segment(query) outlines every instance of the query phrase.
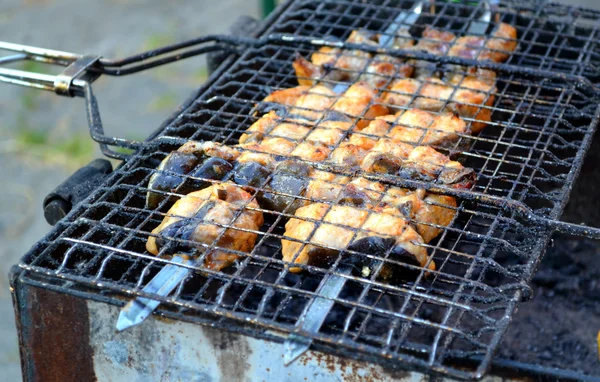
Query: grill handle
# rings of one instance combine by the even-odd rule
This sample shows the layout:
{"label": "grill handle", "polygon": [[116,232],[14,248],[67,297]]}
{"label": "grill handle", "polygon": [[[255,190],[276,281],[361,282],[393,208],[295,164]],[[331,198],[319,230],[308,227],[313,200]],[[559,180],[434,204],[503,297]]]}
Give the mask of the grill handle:
{"label": "grill handle", "polygon": [[54,92],[59,95],[73,97],[83,97],[85,101],[88,123],[91,137],[99,143],[102,153],[108,157],[123,160],[130,155],[112,150],[110,146],[136,150],[146,146],[145,142],[105,136],[97,100],[93,93],[92,84],[100,75],[121,76],[135,73],[201,54],[216,52],[227,54],[239,54],[242,48],[256,43],[256,39],[223,35],[210,35],[160,48],[118,60],[106,59],[96,55],[85,55],[46,49],[0,41],[0,50],[11,51],[11,55],[0,57],[0,65],[29,60],[65,67],[61,74],[55,75],[5,68],[0,67],[0,82]]}
{"label": "grill handle", "polygon": [[73,206],[84,200],[94,189],[99,186],[112,171],[112,167],[111,162],[105,159],[96,159],[84,167],[78,170],[74,173],[54,190],[46,196],[43,203],[44,215],[45,219],[50,225],[54,225],[69,213]]}

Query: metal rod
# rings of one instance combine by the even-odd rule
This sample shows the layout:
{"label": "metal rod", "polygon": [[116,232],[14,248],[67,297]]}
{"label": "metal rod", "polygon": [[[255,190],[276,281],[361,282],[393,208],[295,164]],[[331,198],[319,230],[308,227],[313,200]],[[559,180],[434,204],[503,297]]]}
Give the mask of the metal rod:
{"label": "metal rod", "polygon": [[3,57],[0,57],[0,65],[23,60],[27,58],[27,55],[22,53],[17,54]]}
{"label": "metal rod", "polygon": [[15,69],[0,68],[0,81],[3,82],[8,83],[50,91],[54,91],[54,81],[56,80],[56,76],[38,73],[29,72]]}
{"label": "metal rod", "polygon": [[[386,48],[392,46],[396,33],[404,26],[409,27],[415,24],[421,14],[424,1],[420,1],[413,6],[410,10],[406,12],[404,11],[399,13],[392,23],[388,26],[383,34],[379,37],[379,46],[382,48]],[[344,93],[349,87],[349,83],[339,83],[334,86],[333,91],[338,94]]]}
{"label": "metal rod", "polygon": [[[164,297],[170,294],[191,272],[189,268],[171,264],[167,264],[142,290],[142,292],[158,295]],[[117,331],[121,331],[141,323],[160,305],[160,301],[142,297],[138,297],[127,304],[120,312],[116,326]],[[171,262],[176,264],[193,265],[193,261],[185,258],[179,255],[174,255]]]}
{"label": "metal rod", "polygon": [[[352,272],[352,267],[347,265],[341,265],[337,270],[338,274],[327,274],[324,279],[318,296],[312,302],[308,304],[303,314],[304,319],[301,323],[297,323],[296,329],[313,335],[317,333],[322,325],[334,304],[334,299],[336,299],[346,283],[346,278],[340,275],[348,275]],[[312,338],[303,336],[296,333],[291,333],[284,342],[284,363],[287,365],[294,361],[308,350],[313,341]]]}
{"label": "metal rod", "polygon": [[8,42],[0,41],[0,49],[23,53],[27,55],[39,56],[49,58],[63,60],[67,60],[74,61],[82,57],[82,55],[62,51],[46,49],[42,48],[19,44],[12,43]]}

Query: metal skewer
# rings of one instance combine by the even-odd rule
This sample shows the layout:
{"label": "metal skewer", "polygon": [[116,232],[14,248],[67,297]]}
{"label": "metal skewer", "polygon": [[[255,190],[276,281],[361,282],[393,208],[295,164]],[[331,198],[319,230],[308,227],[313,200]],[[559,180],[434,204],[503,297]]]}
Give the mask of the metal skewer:
{"label": "metal skewer", "polygon": [[[384,48],[389,47],[393,44],[396,33],[403,27],[407,28],[415,24],[421,14],[424,2],[425,1],[419,1],[408,11],[401,12],[386,29],[380,37],[379,42],[380,47]],[[333,91],[338,94],[344,93],[349,87],[349,83],[339,83],[334,86]]]}
{"label": "metal skewer", "polygon": [[[352,267],[347,265],[341,265],[338,269],[338,274],[331,274],[326,275],[322,286],[318,292],[318,296],[312,302],[308,304],[303,314],[304,318],[301,325],[295,326],[304,332],[313,333],[317,333],[334,304],[334,299],[338,297],[345,284],[346,279],[339,274],[348,275],[352,272]],[[284,362],[286,366],[307,351],[312,343],[312,338],[304,337],[295,333],[291,333],[284,343]]]}
{"label": "metal skewer", "polygon": [[[161,296],[167,296],[191,273],[191,269],[172,264],[167,264],[141,291],[154,294]],[[129,302],[120,312],[116,326],[117,331],[121,331],[141,323],[157,308],[161,301],[158,301],[143,297],[139,297]],[[170,262],[185,265],[194,265],[195,261],[187,259],[180,255],[175,255]]]}
{"label": "metal skewer", "polygon": [[[345,285],[346,279],[341,274],[347,275],[351,273],[352,267],[344,264],[338,270],[338,274],[327,274],[317,295],[311,304],[308,304],[303,314],[304,319],[296,324],[296,331],[303,331],[314,335],[318,332],[334,304],[334,302]],[[388,27],[379,41],[380,47],[387,47],[391,45],[398,30],[403,27],[414,25],[420,16],[425,1],[420,1],[413,6],[410,11],[400,13]],[[288,365],[307,351],[312,343],[312,338],[302,336],[296,333],[290,333],[284,343],[284,364]],[[467,33],[474,34],[484,34],[488,28],[492,12],[487,0],[484,5],[485,11],[481,18],[470,23]],[[333,90],[340,95],[350,86],[346,84],[337,84]]]}

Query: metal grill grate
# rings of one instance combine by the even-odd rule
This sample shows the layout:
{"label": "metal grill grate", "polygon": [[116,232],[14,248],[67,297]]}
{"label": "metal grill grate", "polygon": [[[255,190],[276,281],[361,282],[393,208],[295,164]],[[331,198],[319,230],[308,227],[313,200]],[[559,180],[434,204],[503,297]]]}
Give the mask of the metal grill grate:
{"label": "metal grill grate", "polygon": [[[293,215],[293,210],[280,213],[262,209],[266,223],[258,233],[257,245],[235,264],[217,273],[201,266],[168,298],[144,294],[140,289],[169,261],[148,254],[144,246],[151,231],[161,222],[169,208],[164,201],[155,211],[144,208],[148,182],[161,160],[181,144],[191,139],[236,144],[240,135],[259,118],[260,101],[272,91],[297,85],[291,64],[297,52],[306,57],[317,48],[308,41],[272,43],[246,50],[193,104],[144,149],[134,155],[112,175],[110,179],[63,221],[19,263],[28,271],[32,283],[41,280],[48,286],[122,304],[122,296],[142,295],[162,300],[161,312],[175,318],[205,322],[280,341],[285,334],[293,331],[306,305],[318,295],[319,285],[328,273],[348,279],[325,323],[314,337],[316,348],[391,365],[400,361],[421,369],[464,377],[482,376],[519,300],[528,294],[528,283],[552,232],[529,223],[509,202],[521,203],[540,216],[559,217],[599,118],[596,94],[589,82],[572,76],[596,76],[598,24],[579,26],[584,19],[598,20],[598,13],[557,6],[543,7],[521,2],[500,7],[500,20],[518,26],[519,43],[517,52],[508,58],[508,65],[497,65],[497,81],[491,122],[479,135],[462,134],[453,147],[439,148],[445,152],[457,154],[457,158],[477,172],[478,180],[473,192],[462,193],[454,220],[436,240],[424,245],[438,266],[428,277],[422,267],[415,282],[388,284],[376,280],[376,273],[366,278],[339,272],[340,255],[330,269],[304,265],[305,273],[290,273],[290,264],[280,260],[284,221]],[[303,1],[292,4],[266,33],[293,33],[297,35],[344,38],[355,28],[383,31],[401,9],[410,9],[411,2],[360,3],[340,1],[316,2]],[[435,13],[425,15],[424,24],[450,29],[460,36],[464,20],[475,17],[479,7],[446,3],[437,6]],[[388,175],[383,181],[393,184],[431,186]],[[544,70],[537,76],[516,71],[513,66]],[[471,368],[453,363],[458,358],[471,360]],[[547,71],[572,75],[566,78],[558,74],[546,78]],[[479,193],[494,197],[483,201]]]}
{"label": "metal grill grate", "polygon": [[[518,50],[508,58],[505,64],[579,75],[598,80],[600,57],[598,51],[599,25],[600,12],[550,3],[546,1],[520,1],[511,0],[500,2],[496,11],[496,22],[504,22],[514,26],[518,33]],[[323,2],[305,1],[295,2],[286,13],[283,20],[269,29],[267,33],[288,33],[293,35],[345,39],[355,29],[364,29],[380,33],[394,20],[401,10],[409,10],[415,2],[411,1],[382,0],[365,3],[350,1],[327,1]],[[466,33],[468,22],[480,16],[483,11],[483,3],[479,2],[474,7],[473,2],[452,2],[441,1],[435,2],[435,8],[424,7],[422,16],[416,25],[417,29],[427,26],[461,35]]]}

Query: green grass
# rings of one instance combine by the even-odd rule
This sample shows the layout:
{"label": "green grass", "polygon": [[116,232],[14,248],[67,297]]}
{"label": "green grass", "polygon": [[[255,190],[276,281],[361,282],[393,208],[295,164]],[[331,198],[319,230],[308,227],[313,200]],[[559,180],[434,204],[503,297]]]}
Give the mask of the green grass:
{"label": "green grass", "polygon": [[21,97],[21,103],[26,110],[32,110],[38,107],[38,95],[39,90],[35,89],[26,89]]}
{"label": "green grass", "polygon": [[174,109],[177,106],[178,102],[176,95],[169,93],[164,93],[155,98],[149,105],[149,111],[155,112]]}
{"label": "green grass", "polygon": [[95,144],[88,134],[79,133],[66,137],[53,137],[50,131],[33,129],[24,124],[19,128],[15,139],[18,153],[41,160],[48,164],[60,164],[72,168],[77,168],[88,163],[93,157],[95,150]]}
{"label": "green grass", "polygon": [[24,60],[22,66],[22,70],[30,72],[43,73],[48,73],[48,65],[37,61],[29,60]]}
{"label": "green grass", "polygon": [[152,50],[163,47],[163,46],[172,44],[175,42],[175,38],[172,34],[168,33],[160,34],[156,33],[151,35],[144,41],[143,46],[143,50]]}
{"label": "green grass", "polygon": [[208,78],[208,71],[207,67],[202,67],[194,72],[193,76],[193,80],[198,83],[204,83]]}
{"label": "green grass", "polygon": [[17,137],[17,142],[24,144],[22,145],[36,146],[43,145],[47,144],[49,136],[47,132],[34,130],[26,127],[19,130]]}

